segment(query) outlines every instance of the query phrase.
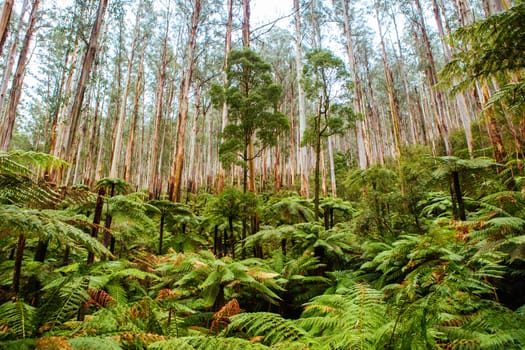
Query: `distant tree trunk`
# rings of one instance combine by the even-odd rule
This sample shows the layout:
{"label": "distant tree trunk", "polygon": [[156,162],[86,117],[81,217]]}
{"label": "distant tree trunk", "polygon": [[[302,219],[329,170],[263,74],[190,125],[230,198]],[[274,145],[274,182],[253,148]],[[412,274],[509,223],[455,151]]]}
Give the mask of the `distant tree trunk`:
{"label": "distant tree trunk", "polygon": [[175,158],[173,168],[173,182],[171,187],[170,199],[179,202],[181,199],[181,189],[182,175],[184,156],[184,148],[186,131],[186,127],[188,116],[189,94],[194,68],[194,60],[196,48],[196,43],[199,20],[201,8],[201,0],[194,0],[194,4],[188,43],[187,56],[187,65],[182,79],[179,97],[179,109],[177,127]]}
{"label": "distant tree trunk", "polygon": [[23,84],[29,53],[29,49],[34,32],[37,19],[37,14],[40,2],[40,0],[34,0],[30,16],[29,23],[23,42],[23,45],[20,52],[16,70],[11,87],[8,106],[6,115],[1,126],[0,143],[0,151],[7,151],[12,135],[14,127],[18,105],[21,97]]}
{"label": "distant tree trunk", "polygon": [[[59,125],[59,120],[60,112],[63,106],[63,102],[61,102],[62,97],[64,94],[64,89],[67,88],[66,83],[70,81],[74,71],[74,69],[63,69],[61,78],[55,94],[56,98],[55,104],[53,107],[51,118],[50,136],[49,145],[49,154],[55,155],[57,142],[57,138],[59,130],[58,123]],[[71,63],[72,65],[76,61],[77,45],[78,44],[76,39],[74,39],[74,47],[70,53],[69,47],[66,52],[64,62],[64,67],[68,67]]]}
{"label": "distant tree trunk", "polygon": [[135,53],[138,43],[140,31],[140,20],[142,12],[142,0],[140,0],[138,6],[135,22],[134,35],[130,51],[130,56],[128,59],[126,78],[122,95],[122,100],[120,104],[120,108],[118,114],[115,139],[113,145],[113,154],[110,172],[110,178],[118,178],[118,170],[122,148],[122,141],[126,116],[128,92],[131,84],[131,78]]}
{"label": "distant tree trunk", "polygon": [[106,10],[108,4],[108,0],[100,0],[95,21],[93,25],[87,49],[83,59],[82,69],[80,75],[75,91],[75,95],[69,115],[70,116],[68,137],[65,144],[65,152],[68,154],[73,151],[72,148],[75,138],[82,106],[87,85],[91,72],[96,53],[98,49],[98,40],[100,33]]}
{"label": "distant tree trunk", "polygon": [[437,78],[436,68],[433,54],[428,35],[420,0],[413,0],[416,7],[418,20],[417,24],[419,28],[427,62],[427,68],[425,70],[430,90],[432,94],[433,101],[432,105],[434,109],[435,115],[436,125],[444,144],[446,155],[452,155],[452,147],[449,138],[449,121],[448,123],[442,92],[434,88],[434,87],[438,81]]}
{"label": "distant tree trunk", "polygon": [[330,169],[330,179],[331,193],[333,197],[337,197],[337,191],[336,180],[335,171],[334,150],[332,137],[329,136],[327,139],[328,149],[328,153]]}
{"label": "distant tree trunk", "polygon": [[406,97],[406,105],[409,121],[409,132],[410,138],[408,142],[413,144],[417,143],[416,136],[417,132],[416,131],[415,118],[412,107],[410,90],[409,88],[408,79],[405,67],[405,60],[401,44],[398,27],[396,19],[396,14],[391,14],[392,22],[393,22],[396,36],[396,40],[400,63],[400,68],[399,72],[403,82],[403,86]]}
{"label": "distant tree trunk", "polygon": [[[343,21],[345,37],[346,41],[345,46],[346,51],[350,65],[350,69],[352,73],[352,78],[354,82],[354,94],[353,107],[356,113],[360,113],[364,114],[362,90],[362,84],[359,75],[358,76],[357,62],[354,43],[352,37],[352,33],[349,13],[348,8],[348,0],[341,0],[343,9]],[[356,122],[356,134],[358,157],[358,164],[361,169],[365,169],[368,165],[366,154],[363,127],[362,121],[358,120]]]}
{"label": "distant tree trunk", "polygon": [[143,92],[142,84],[143,80],[144,68],[144,62],[145,50],[143,50],[141,56],[135,84],[134,89],[134,100],[128,141],[126,151],[126,155],[124,167],[124,180],[131,182],[131,173],[132,161],[134,152],[135,140],[135,135],[137,127],[139,112],[140,99]]}
{"label": "distant tree trunk", "polygon": [[390,111],[392,122],[394,139],[395,157],[399,163],[401,155],[401,142],[400,119],[400,114],[399,103],[394,84],[392,70],[388,61],[383,37],[383,33],[380,20],[378,4],[375,0],[374,5],[379,33],[382,56],[382,60],[384,71],[388,94]]}
{"label": "distant tree trunk", "polygon": [[[473,136],[471,130],[471,121],[468,109],[466,97],[463,93],[456,94],[456,104],[461,120],[467,143],[467,147],[472,158],[473,155],[474,143]],[[453,51],[453,47],[448,44],[446,39],[446,35],[441,15],[440,7],[437,0],[432,0],[432,7],[443,51],[445,55],[445,59],[447,62],[451,60]]]}
{"label": "distant tree trunk", "polygon": [[192,129],[190,137],[190,142],[188,163],[188,174],[187,187],[188,191],[196,192],[197,188],[198,166],[195,155],[196,147],[196,141],[198,130],[198,119],[200,112],[200,95],[201,85],[200,83],[196,85],[195,98],[195,104],[192,123]]}
{"label": "distant tree trunk", "polygon": [[83,183],[89,186],[93,183],[93,179],[94,175],[92,170],[96,167],[93,160],[96,160],[96,156],[97,142],[99,140],[100,128],[100,119],[102,99],[102,92],[98,89],[96,98],[94,115],[92,123],[88,140],[89,140],[89,144],[85,162],[84,172]]}
{"label": "distant tree trunk", "polygon": [[0,16],[0,56],[2,55],[3,47],[6,41],[8,34],[8,27],[11,16],[14,0],[5,0],[1,15]]}

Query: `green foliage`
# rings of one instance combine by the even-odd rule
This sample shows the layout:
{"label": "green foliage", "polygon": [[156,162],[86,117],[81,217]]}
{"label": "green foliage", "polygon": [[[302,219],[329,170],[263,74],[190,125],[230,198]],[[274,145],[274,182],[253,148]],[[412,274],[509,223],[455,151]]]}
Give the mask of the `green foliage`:
{"label": "green foliage", "polygon": [[69,216],[67,212],[63,212],[52,210],[42,210],[24,209],[13,206],[0,206],[0,239],[3,235],[12,234],[18,234],[23,233],[30,236],[37,237],[55,242],[60,246],[67,244],[79,248],[84,248],[91,252],[98,254],[106,254],[111,255],[109,251],[100,243],[82,230],[72,224],[87,225],[85,218],[78,216]]}
{"label": "green foliage", "polygon": [[59,200],[60,196],[51,185],[39,178],[37,174],[39,170],[48,171],[64,167],[68,164],[55,157],[43,153],[27,151],[12,151],[8,153],[0,152],[0,203],[14,204],[19,205],[28,205],[32,207],[53,207]]}
{"label": "green foliage", "polygon": [[260,58],[255,52],[248,49],[242,50],[232,50],[229,55],[226,73],[228,78],[228,85],[224,88],[216,86],[212,89],[213,100],[217,106],[222,107],[222,102],[226,102],[228,106],[228,123],[223,132],[224,141],[220,146],[219,150],[221,161],[226,164],[237,163],[244,166],[251,156],[247,154],[249,145],[252,141],[256,150],[253,157],[257,157],[264,148],[276,145],[278,134],[289,127],[287,118],[276,110],[281,95],[282,87],[274,82],[271,73],[271,66]]}
{"label": "green foliage", "polygon": [[453,58],[441,72],[444,81],[449,81],[449,85],[453,85],[453,91],[463,90],[478,82],[486,82],[493,78],[503,82],[497,92],[492,96],[484,108],[491,108],[503,105],[516,117],[522,116],[525,106],[524,92],[525,88],[525,81],[520,73],[525,66],[524,51],[522,44],[525,40],[525,3],[519,2],[506,11],[475,22],[470,25],[458,29],[452,36],[457,46],[465,49],[455,53]]}

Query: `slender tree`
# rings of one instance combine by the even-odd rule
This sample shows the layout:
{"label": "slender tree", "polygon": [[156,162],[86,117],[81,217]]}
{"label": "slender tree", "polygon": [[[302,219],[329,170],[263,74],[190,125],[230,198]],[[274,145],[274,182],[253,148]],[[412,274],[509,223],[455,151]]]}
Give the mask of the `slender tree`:
{"label": "slender tree", "polygon": [[319,208],[320,186],[321,167],[322,139],[339,132],[343,132],[344,128],[344,119],[339,116],[344,115],[353,115],[353,110],[347,106],[341,91],[345,88],[347,88],[346,83],[347,73],[343,61],[334,55],[331,51],[320,49],[315,49],[306,54],[306,62],[303,73],[306,95],[314,101],[316,110],[311,119],[310,127],[308,130],[308,142],[314,146],[315,157],[314,204],[315,220],[319,218],[320,209]]}
{"label": "slender tree", "polygon": [[189,91],[193,76],[194,66],[194,60],[196,49],[197,34],[201,9],[201,4],[200,0],[194,0],[193,7],[193,11],[188,42],[186,68],[183,74],[179,96],[179,109],[177,121],[177,128],[175,152],[175,158],[173,166],[173,172],[172,183],[170,187],[170,199],[179,203],[181,194],[182,173],[184,157],[184,148],[189,106]]}
{"label": "slender tree", "polygon": [[11,87],[6,115],[1,125],[0,142],[0,151],[7,151],[12,135],[15,123],[17,111],[22,93],[22,89],[27,65],[29,57],[30,44],[34,33],[37,20],[37,16],[40,0],[34,0],[32,4],[32,8],[29,21],[29,24],[26,30],[15,73]]}
{"label": "slender tree", "polygon": [[78,127],[78,123],[80,116],[88,81],[90,77],[98,47],[98,42],[108,3],[108,0],[100,0],[99,3],[95,20],[91,32],[88,44],[83,60],[79,79],[76,86],[74,99],[69,114],[69,129],[67,139],[65,142],[65,150],[66,154],[61,155],[68,158],[74,151],[72,149],[75,139]]}

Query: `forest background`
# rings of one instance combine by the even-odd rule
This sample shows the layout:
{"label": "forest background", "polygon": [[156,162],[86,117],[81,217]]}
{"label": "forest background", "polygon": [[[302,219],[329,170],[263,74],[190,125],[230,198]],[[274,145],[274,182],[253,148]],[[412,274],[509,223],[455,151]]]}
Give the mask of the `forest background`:
{"label": "forest background", "polygon": [[524,105],[525,3],[505,0],[295,1],[273,21],[253,20],[251,1],[175,0],[76,0],[59,4],[42,0],[4,0],[0,20],[0,141],[1,335],[4,346],[92,348],[249,347],[266,348],[519,348],[525,344],[523,296],[525,206],[523,169],[525,130]]}

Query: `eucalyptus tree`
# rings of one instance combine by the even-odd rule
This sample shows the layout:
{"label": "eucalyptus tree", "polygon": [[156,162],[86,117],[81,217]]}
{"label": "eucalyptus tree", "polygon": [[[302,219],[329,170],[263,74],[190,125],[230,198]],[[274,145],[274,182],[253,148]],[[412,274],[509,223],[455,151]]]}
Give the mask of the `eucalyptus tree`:
{"label": "eucalyptus tree", "polygon": [[99,39],[103,22],[108,4],[108,0],[100,0],[98,6],[97,12],[91,31],[89,40],[82,62],[82,66],[79,79],[76,86],[74,99],[69,112],[70,119],[68,124],[69,128],[65,142],[65,155],[69,160],[71,152],[75,152],[72,148],[77,132],[78,126],[78,122],[80,118],[81,110],[83,104],[88,81],[91,75],[92,70],[99,44]]}
{"label": "eucalyptus tree", "polygon": [[[297,145],[300,145],[303,140],[307,124],[306,123],[306,107],[305,94],[302,79],[301,79],[303,67],[303,54],[302,41],[303,33],[301,23],[300,4],[300,0],[293,0],[294,12],[294,24],[295,30],[294,34],[295,44],[295,62],[297,81],[298,106],[299,122],[299,132]],[[298,164],[301,177],[301,194],[307,196],[308,196],[308,186],[307,155],[306,149],[302,148],[298,148]]]}
{"label": "eucalyptus tree", "polygon": [[184,161],[186,126],[188,117],[189,103],[189,94],[190,86],[192,82],[195,62],[194,61],[196,54],[196,45],[201,12],[201,0],[194,0],[191,20],[190,31],[188,35],[186,66],[182,78],[179,93],[179,108],[177,122],[177,129],[175,153],[175,157],[173,167],[173,175],[171,184],[169,198],[180,202],[180,194],[182,179],[183,161]]}
{"label": "eucalyptus tree", "polygon": [[12,82],[6,114],[1,124],[0,143],[0,150],[7,151],[12,135],[15,123],[18,107],[22,93],[22,89],[28,61],[30,57],[30,46],[36,27],[38,16],[37,16],[40,3],[40,0],[33,0],[28,26],[23,41],[14,77]]}
{"label": "eucalyptus tree", "polygon": [[[223,132],[224,141],[220,145],[219,149],[221,161],[227,164],[240,164],[243,168],[243,192],[249,190],[255,192],[255,177],[248,178],[248,168],[250,161],[259,156],[264,149],[275,145],[277,141],[277,135],[289,127],[287,118],[276,109],[281,95],[282,88],[274,82],[271,73],[271,66],[262,60],[260,56],[249,49],[243,50],[232,50],[229,57],[227,71],[229,85],[225,88],[215,85],[212,90],[215,106],[222,107],[223,100],[228,104],[229,114],[228,123]],[[249,154],[249,148],[253,138],[255,151],[251,157]]]}
{"label": "eucalyptus tree", "polygon": [[343,61],[337,57],[330,51],[322,49],[314,49],[306,54],[306,62],[303,72],[303,77],[306,94],[315,104],[315,113],[310,119],[310,123],[306,140],[313,146],[315,153],[314,203],[315,207],[315,220],[319,219],[320,176],[322,143],[322,139],[341,132],[347,127],[348,121],[354,117],[354,112],[348,105],[344,91],[347,86],[347,73]]}

